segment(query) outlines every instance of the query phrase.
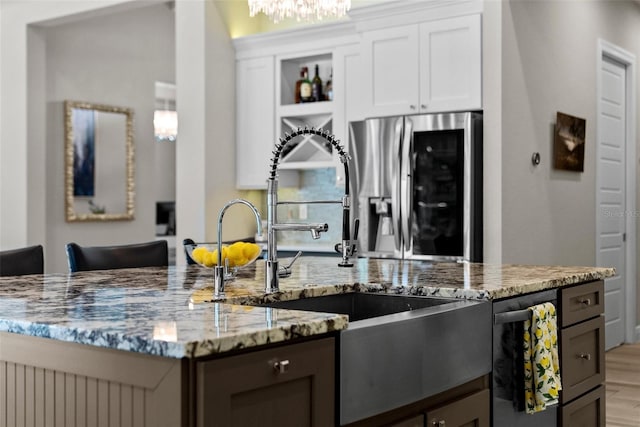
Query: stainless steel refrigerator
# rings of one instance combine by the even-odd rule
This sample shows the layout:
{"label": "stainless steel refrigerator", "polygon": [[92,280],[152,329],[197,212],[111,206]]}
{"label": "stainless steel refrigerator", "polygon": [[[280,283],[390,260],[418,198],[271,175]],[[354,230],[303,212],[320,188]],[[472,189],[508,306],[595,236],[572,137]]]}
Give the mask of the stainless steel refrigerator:
{"label": "stainless steel refrigerator", "polygon": [[477,112],[458,112],[375,118],[350,123],[349,135],[350,173],[351,192],[353,196],[352,211],[361,222],[358,236],[358,255],[368,257],[407,259],[482,261],[482,114]]}

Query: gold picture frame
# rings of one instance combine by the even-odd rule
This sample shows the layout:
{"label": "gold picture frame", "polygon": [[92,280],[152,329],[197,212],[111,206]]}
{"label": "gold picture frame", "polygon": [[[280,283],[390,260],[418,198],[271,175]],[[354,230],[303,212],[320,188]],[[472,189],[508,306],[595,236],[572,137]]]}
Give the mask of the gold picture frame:
{"label": "gold picture frame", "polygon": [[135,156],[133,132],[133,111],[128,108],[78,101],[66,100],[64,104],[65,152],[65,209],[67,222],[134,220],[135,179]]}

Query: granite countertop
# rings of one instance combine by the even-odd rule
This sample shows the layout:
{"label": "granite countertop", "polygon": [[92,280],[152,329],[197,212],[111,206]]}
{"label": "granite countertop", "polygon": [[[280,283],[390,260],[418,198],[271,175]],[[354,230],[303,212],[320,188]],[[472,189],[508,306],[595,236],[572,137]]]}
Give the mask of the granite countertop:
{"label": "granite countertop", "polygon": [[357,259],[353,268],[340,268],[336,257],[303,257],[294,266],[292,276],[280,280],[281,293],[264,295],[263,260],[239,272],[237,279],[226,283],[226,300],[212,303],[213,271],[196,266],[129,269],[15,277],[0,277],[0,331],[15,333],[173,358],[192,358],[341,330],[349,326],[344,315],[286,310],[250,306],[262,302],[355,291],[396,293],[485,300],[498,299],[612,276],[615,272],[611,268],[500,265],[361,259]]}

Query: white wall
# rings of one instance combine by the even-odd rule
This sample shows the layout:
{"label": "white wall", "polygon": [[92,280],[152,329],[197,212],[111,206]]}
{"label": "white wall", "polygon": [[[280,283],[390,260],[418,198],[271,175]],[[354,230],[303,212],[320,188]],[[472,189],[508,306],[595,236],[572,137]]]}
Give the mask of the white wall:
{"label": "white wall", "polygon": [[37,3],[27,2],[0,2],[0,9],[0,66],[0,249],[10,248],[43,242],[46,230],[46,200],[44,196],[46,185],[46,109],[45,39],[40,28],[34,25],[54,25],[62,17],[92,14],[98,15],[108,9],[119,10],[128,6],[124,1],[61,2],[53,0],[42,0]]}
{"label": "white wall", "polygon": [[[152,239],[154,234],[154,208],[153,166],[142,160],[145,152],[153,159],[152,102],[154,80],[182,82],[182,89],[178,83],[178,109],[181,131],[176,162],[178,211],[178,243],[186,236],[199,240],[215,239],[217,213],[227,200],[240,196],[261,202],[259,195],[234,191],[234,136],[234,55],[228,34],[214,3],[202,1],[177,2],[176,21],[180,32],[176,38],[176,72],[168,65],[146,57],[163,49],[163,44],[151,35],[162,28],[148,28],[140,34],[127,36],[121,23],[110,14],[121,11],[134,15],[137,8],[154,3],[139,1],[110,1],[62,2],[54,0],[36,2],[1,3],[0,72],[1,105],[0,148],[0,250],[37,243],[45,243],[46,272],[66,271],[63,248],[65,242],[75,240],[81,243],[98,245]],[[61,139],[62,113],[60,101],[70,97],[110,104],[132,106],[136,111],[136,135],[149,135],[149,139],[137,138],[136,203],[136,220],[132,222],[67,224],[62,220],[63,180],[58,176],[63,172],[62,154],[56,152]],[[74,53],[63,49],[65,45],[79,49],[91,60],[74,70],[74,75],[51,75],[45,67],[57,67],[66,72],[75,65],[47,53],[50,35],[61,38],[60,47],[65,56]],[[225,217],[225,238],[253,235],[255,228],[250,214],[237,207],[239,213]],[[115,46],[105,46],[90,33],[95,30],[108,32],[103,40],[113,42]],[[146,76],[149,80],[150,105],[143,106],[131,98],[147,97]],[[117,48],[119,53],[100,58],[93,54],[99,50]],[[101,75],[103,80],[93,80],[79,72],[86,67],[95,76]],[[62,24],[78,27],[75,37],[66,33]],[[127,22],[128,31],[134,30],[136,20],[133,15]],[[102,17],[92,26],[82,22],[95,16]],[[102,75],[98,68],[101,63],[112,75]],[[140,69],[123,74],[129,63]],[[78,89],[82,83],[91,90],[86,95]],[[104,85],[104,81],[118,84],[111,88]],[[89,34],[79,34],[83,25]],[[121,68],[111,68],[106,59]],[[93,52],[84,41],[93,43]],[[162,51],[169,56],[171,48]]]}
{"label": "white wall", "polygon": [[[260,203],[259,194],[235,191],[235,83],[235,53],[229,35],[214,2],[176,2],[176,65],[177,104],[179,119],[179,136],[176,165],[177,172],[176,199],[177,240],[180,244],[186,236],[196,241],[217,241],[217,214],[227,201],[242,196],[256,204]],[[250,210],[243,206],[235,206],[224,216],[223,239],[229,239],[253,236],[256,230],[255,221]],[[184,263],[184,257],[177,256],[177,263]]]}
{"label": "white wall", "polygon": [[[595,265],[596,210],[595,206],[596,128],[596,81],[597,39],[602,38],[632,53],[640,60],[640,3],[632,1],[535,1],[513,0],[502,4],[502,85],[500,94],[502,113],[501,135],[502,155],[502,241],[502,261],[506,263],[565,265]],[[557,110],[586,119],[586,139],[584,173],[558,171],[552,168],[553,127]],[[537,168],[531,165],[531,154],[536,151],[541,153],[542,162]],[[485,73],[491,72],[491,64],[485,64]],[[636,96],[640,101],[640,84],[636,83],[639,92]],[[485,97],[492,97],[491,93],[485,92]],[[628,208],[638,212],[637,206]],[[640,126],[640,117],[635,120]]]}

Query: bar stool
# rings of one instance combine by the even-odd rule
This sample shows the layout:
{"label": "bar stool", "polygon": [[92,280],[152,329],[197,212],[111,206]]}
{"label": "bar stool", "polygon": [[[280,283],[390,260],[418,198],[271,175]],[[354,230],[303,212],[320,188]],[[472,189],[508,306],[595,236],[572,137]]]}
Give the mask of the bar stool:
{"label": "bar stool", "polygon": [[66,251],[69,269],[70,272],[146,267],[152,267],[157,266],[164,267],[168,266],[168,246],[167,241],[163,240],[149,242],[125,245],[84,247],[72,242],[66,245]]}
{"label": "bar stool", "polygon": [[44,258],[42,245],[37,245],[5,251],[0,251],[0,276],[9,276],[35,274],[43,274],[44,270]]}

